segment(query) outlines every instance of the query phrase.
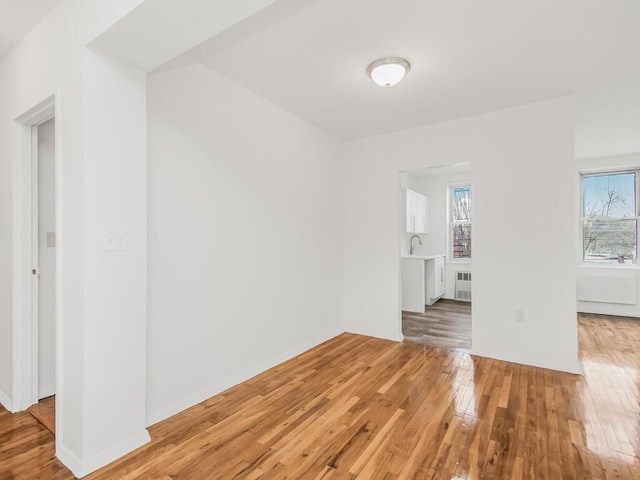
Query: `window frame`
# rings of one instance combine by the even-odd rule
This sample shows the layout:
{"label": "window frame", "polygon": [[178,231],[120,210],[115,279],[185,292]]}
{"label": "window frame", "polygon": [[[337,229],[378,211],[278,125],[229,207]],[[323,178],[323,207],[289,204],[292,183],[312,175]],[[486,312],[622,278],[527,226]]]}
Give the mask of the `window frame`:
{"label": "window frame", "polygon": [[[473,202],[471,199],[471,220],[454,222],[452,216],[453,191],[455,188],[468,187],[470,191],[470,197],[472,200],[472,189],[470,181],[464,181],[447,184],[447,260],[451,263],[471,263],[473,257],[455,258],[454,254],[453,238],[454,239],[453,227],[457,225],[469,225],[471,228],[471,232],[473,232],[472,224],[473,218]],[[473,233],[471,233],[471,238],[473,238]]]}
{"label": "window frame", "polygon": [[[608,267],[637,267],[640,263],[640,167],[633,167],[631,168],[607,168],[585,171],[581,171],[579,176],[580,187],[579,206],[579,264],[585,266]],[[636,253],[636,258],[630,263],[602,262],[585,259],[585,248],[584,223],[586,220],[607,221],[636,220],[636,239],[635,243]],[[620,174],[635,174],[635,184],[634,194],[635,212],[635,216],[623,217],[586,217],[584,209],[584,178]]]}

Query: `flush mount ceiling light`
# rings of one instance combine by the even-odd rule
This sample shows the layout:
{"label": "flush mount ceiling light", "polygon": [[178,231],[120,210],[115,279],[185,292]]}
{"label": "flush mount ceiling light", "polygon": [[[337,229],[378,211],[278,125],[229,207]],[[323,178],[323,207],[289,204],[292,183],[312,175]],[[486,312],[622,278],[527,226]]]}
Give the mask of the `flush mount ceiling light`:
{"label": "flush mount ceiling light", "polygon": [[378,85],[382,87],[390,87],[401,81],[404,76],[410,71],[410,65],[408,61],[402,58],[396,57],[386,57],[377,60],[370,64],[367,69],[367,72],[371,79]]}

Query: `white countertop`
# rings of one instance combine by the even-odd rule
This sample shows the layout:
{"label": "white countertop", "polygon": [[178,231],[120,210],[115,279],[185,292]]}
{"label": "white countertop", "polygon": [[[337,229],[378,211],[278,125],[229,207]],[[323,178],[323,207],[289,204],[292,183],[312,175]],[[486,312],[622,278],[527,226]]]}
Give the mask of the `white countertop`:
{"label": "white countertop", "polygon": [[412,254],[414,255],[402,255],[401,258],[404,259],[427,260],[432,260],[438,258],[445,257],[445,254],[433,255]]}

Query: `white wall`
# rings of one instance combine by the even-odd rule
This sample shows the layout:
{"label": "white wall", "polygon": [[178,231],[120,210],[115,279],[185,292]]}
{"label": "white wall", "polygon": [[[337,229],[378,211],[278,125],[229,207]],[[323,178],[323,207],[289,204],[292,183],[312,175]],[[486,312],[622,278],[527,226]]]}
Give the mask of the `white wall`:
{"label": "white wall", "polygon": [[[30,310],[29,279],[21,272],[30,272],[29,257],[25,257],[24,244],[29,245],[30,228],[22,223],[30,209],[30,173],[22,161],[22,129],[15,120],[55,94],[58,195],[57,299],[58,366],[56,455],[78,476],[83,476],[149,440],[146,424],[146,329],[147,311],[146,72],[104,57],[87,46],[93,45],[125,61],[146,25],[174,34],[137,45],[145,68],[154,68],[172,52],[191,48],[195,42],[232,25],[274,1],[264,0],[249,3],[187,0],[181,2],[146,0],[62,0],[0,63],[0,401],[14,411],[26,408],[30,401],[27,361],[33,343],[28,333],[20,332],[21,319]],[[105,252],[104,239],[111,230],[126,233],[127,251]],[[215,10],[225,12],[212,23],[206,18]],[[324,240],[324,232],[314,232],[316,239]]]}
{"label": "white wall", "polygon": [[341,169],[340,142],[201,65],[188,64],[150,75],[148,87],[149,130],[149,226],[148,423],[154,423],[342,332],[341,269]]}
{"label": "white wall", "polygon": [[[572,372],[578,372],[575,261],[576,230],[575,215],[574,118],[572,98],[562,98],[450,122],[352,142],[345,146],[344,171],[344,324],[348,331],[394,339],[401,338],[398,240],[399,206],[398,171],[471,162],[474,201],[473,264],[473,354]],[[519,324],[513,320],[516,308],[524,311],[525,321]],[[565,232],[562,236],[543,234],[556,231]]]}
{"label": "white wall", "polygon": [[[601,283],[602,289],[606,289],[613,279],[635,279],[637,303],[633,304],[625,304],[578,301],[578,312],[636,317],[640,317],[640,267],[633,265],[595,265],[583,264],[578,266],[577,273],[578,277],[596,277]],[[577,159],[576,164],[577,175],[578,180],[581,172],[586,173],[606,169],[614,170],[627,168],[634,169],[640,168],[640,153],[621,155],[583,159]],[[579,241],[576,248],[579,261],[582,261],[582,247]],[[580,223],[580,199],[575,213],[576,223]],[[579,294],[584,293],[578,290]]]}
{"label": "white wall", "polygon": [[[85,377],[83,446],[86,457],[85,464],[90,471],[115,459],[149,440],[145,422],[147,315],[147,156],[146,77],[144,73],[87,51],[84,59],[85,93],[84,110],[84,233],[84,373]],[[106,251],[105,237],[113,231],[126,233],[126,251]]]}
{"label": "white wall", "polygon": [[[429,233],[421,236],[423,246],[415,242],[414,252],[422,254],[446,254],[445,267],[445,294],[442,298],[455,299],[455,272],[459,270],[466,271],[471,271],[471,261],[451,261],[449,249],[447,244],[448,224],[447,214],[449,189],[449,184],[470,182],[470,167],[455,166],[450,173],[428,173],[428,171],[421,171],[407,174],[412,177],[411,182],[415,190],[425,194],[429,199]],[[401,251],[408,251],[410,235],[401,234]],[[438,168],[433,171],[444,170]]]}
{"label": "white wall", "polygon": [[[69,328],[62,335],[62,345],[69,346],[61,357],[67,376],[58,379],[61,385],[74,385],[58,398],[58,427],[57,444],[81,456],[82,446],[82,393],[84,387],[82,369],[82,294],[82,264],[81,243],[83,223],[82,206],[82,135],[81,116],[82,94],[82,38],[85,32],[76,26],[82,25],[82,13],[75,2],[67,1],[61,3],[0,62],[0,192],[0,296],[0,337],[2,357],[0,364],[0,387],[12,401],[14,410],[24,409],[20,380],[15,374],[14,354],[19,355],[17,333],[13,326],[14,317],[27,307],[14,299],[14,261],[22,255],[22,243],[16,225],[13,211],[26,194],[19,189],[24,166],[18,161],[15,119],[54,93],[59,104],[64,104],[64,114],[57,118],[57,151],[60,164],[56,175],[65,176],[66,194],[58,197],[58,208],[68,213],[59,219],[61,227],[57,233],[67,238],[66,243],[57,249],[67,260],[65,272],[58,272],[67,288],[65,322]],[[75,412],[73,416],[63,414],[64,409]],[[21,207],[27,212],[31,204],[24,203]]]}
{"label": "white wall", "polygon": [[[163,3],[162,12],[153,8],[158,2],[147,0],[62,0],[0,63],[0,400],[13,410],[25,409],[30,401],[25,357],[29,359],[30,337],[20,331],[21,319],[30,309],[30,299],[25,293],[30,283],[21,272],[30,271],[23,247],[31,230],[22,226],[23,212],[30,212],[29,173],[21,159],[20,127],[14,120],[55,94],[58,198],[57,296],[58,366],[56,455],[79,477],[132,450],[149,439],[146,429],[146,312],[147,308],[146,73],[106,58],[86,47],[92,40],[108,53],[140,33],[136,25],[148,25],[161,19],[164,31],[171,30],[176,34],[145,45],[146,58],[162,62],[167,51],[193,47],[184,40],[210,31],[210,22],[180,23],[171,12],[184,11],[190,20],[205,18],[212,5],[200,0]],[[229,15],[214,22],[217,32],[269,4],[267,0],[246,5],[215,5]],[[125,232],[128,249],[118,253],[104,251],[104,238],[111,231]],[[122,32],[117,26],[134,11],[133,31]]]}
{"label": "white wall", "polygon": [[[106,66],[98,56],[85,48],[86,43],[135,4],[140,0],[121,0],[107,5],[97,0],[62,0],[0,63],[0,287],[0,388],[15,410],[24,409],[28,400],[23,393],[25,382],[13,357],[24,358],[15,323],[26,307],[14,282],[19,275],[24,245],[20,227],[23,212],[30,211],[29,195],[23,180],[25,168],[20,155],[19,127],[15,119],[54,94],[56,102],[56,133],[57,219],[58,290],[56,300],[59,354],[56,453],[79,477],[119,456],[149,439],[144,426],[146,295],[146,220],[145,199],[146,95],[145,75],[111,62]],[[126,264],[112,262],[103,269],[102,235],[95,232],[113,227],[112,220],[134,224],[129,237],[132,247]],[[91,184],[100,176],[102,184],[98,190]]]}

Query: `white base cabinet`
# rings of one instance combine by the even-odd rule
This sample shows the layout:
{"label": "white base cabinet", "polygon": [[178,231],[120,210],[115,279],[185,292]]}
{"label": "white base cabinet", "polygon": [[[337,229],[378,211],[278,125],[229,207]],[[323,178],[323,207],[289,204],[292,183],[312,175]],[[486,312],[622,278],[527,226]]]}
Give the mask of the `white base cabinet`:
{"label": "white base cabinet", "polygon": [[445,291],[444,255],[410,255],[402,258],[401,272],[402,292],[402,310],[417,313],[425,313],[425,306],[430,306],[443,296]]}
{"label": "white base cabinet", "polygon": [[443,296],[445,292],[444,256],[442,256],[425,262],[426,303],[426,305],[431,305]]}

